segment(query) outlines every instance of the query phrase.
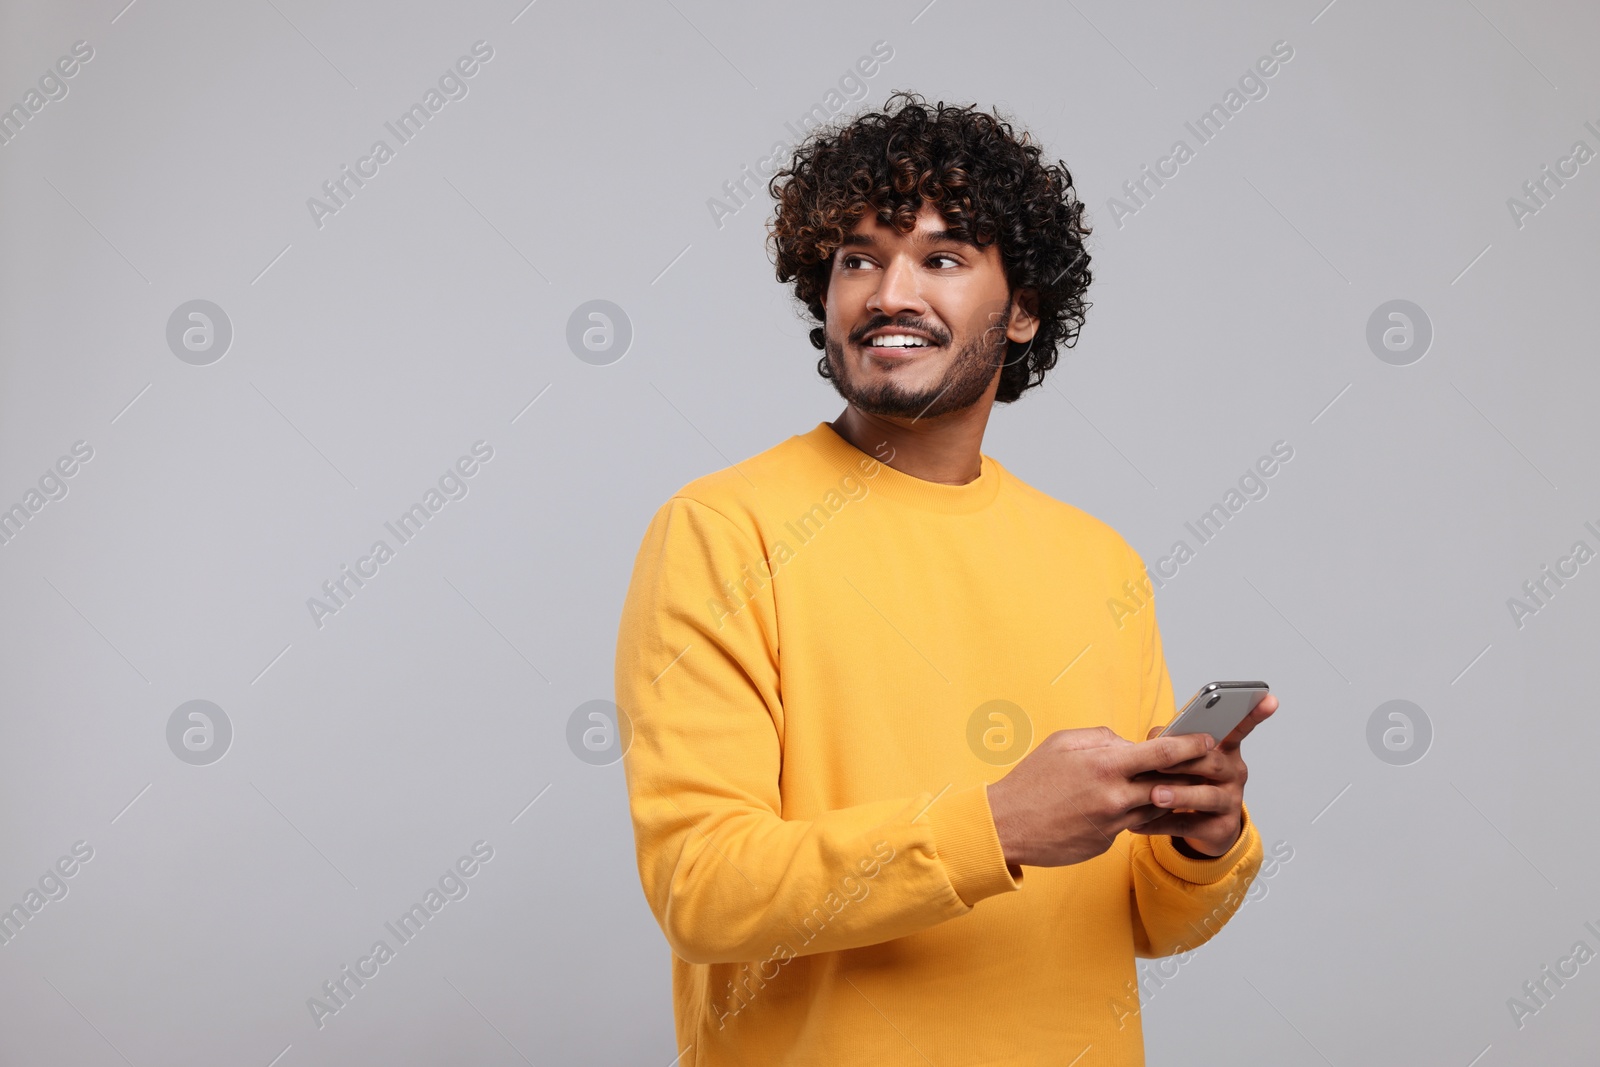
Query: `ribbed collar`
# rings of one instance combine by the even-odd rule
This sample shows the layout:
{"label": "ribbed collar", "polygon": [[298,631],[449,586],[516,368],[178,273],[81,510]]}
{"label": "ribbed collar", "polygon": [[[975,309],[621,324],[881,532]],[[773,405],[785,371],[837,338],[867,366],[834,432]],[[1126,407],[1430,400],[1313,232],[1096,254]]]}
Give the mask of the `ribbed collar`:
{"label": "ribbed collar", "polygon": [[[870,492],[925,511],[953,514],[967,514],[983,509],[995,500],[1005,473],[1002,467],[988,455],[980,453],[981,469],[979,477],[961,486],[930,481],[912,476],[887,465],[844,439],[828,422],[822,421],[812,430],[798,436],[836,469],[854,472],[869,488]],[[871,462],[865,471],[860,465],[864,459]]]}

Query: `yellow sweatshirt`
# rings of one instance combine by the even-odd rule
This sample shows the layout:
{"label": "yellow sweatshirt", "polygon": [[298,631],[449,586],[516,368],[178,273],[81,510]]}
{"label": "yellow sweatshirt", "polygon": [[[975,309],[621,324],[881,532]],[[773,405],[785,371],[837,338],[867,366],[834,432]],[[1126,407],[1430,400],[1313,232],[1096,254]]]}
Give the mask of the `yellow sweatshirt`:
{"label": "yellow sweatshirt", "polygon": [[676,1034],[683,1067],[954,1065],[1000,1067],[1143,1065],[1135,957],[1167,956],[1202,945],[1235,912],[1263,860],[1260,838],[1247,813],[1238,843],[1216,860],[1186,858],[1165,838],[1123,832],[1094,860],[1009,874],[984,789],[1051,731],[1104,724],[1134,742],[1175,712],[1143,560],[1110,526],[1025,484],[985,454],[979,478],[960,487],[918,479],[877,461],[822,424],[749,459],[690,483],[657,510],[642,540],[621,618],[614,684],[627,748],[624,761],[642,888],[671,948]]}

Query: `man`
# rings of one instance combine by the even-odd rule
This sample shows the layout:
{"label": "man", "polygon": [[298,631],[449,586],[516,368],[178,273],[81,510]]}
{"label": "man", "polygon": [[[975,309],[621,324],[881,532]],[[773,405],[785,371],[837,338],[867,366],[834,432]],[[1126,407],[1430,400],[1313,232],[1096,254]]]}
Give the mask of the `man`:
{"label": "man", "polygon": [[848,403],[839,418],[681,488],[654,516],[642,541],[620,622],[616,698],[632,730],[625,765],[642,887],[671,947],[679,1064],[700,1066],[793,1064],[1142,1065],[1135,959],[1188,951],[1207,941],[1235,912],[1262,861],[1261,841],[1243,805],[1242,738],[1278,706],[1270,696],[1219,746],[1207,735],[1150,739],[1175,713],[1148,581],[1137,553],[1108,525],[1023,483],[979,449],[991,408],[1038,384],[1082,323],[1088,279],[1082,213],[1065,166],[1041,164],[1039,149],[990,116],[896,93],[885,111],[815,135],[773,179],[777,272],[815,316],[819,368]]}

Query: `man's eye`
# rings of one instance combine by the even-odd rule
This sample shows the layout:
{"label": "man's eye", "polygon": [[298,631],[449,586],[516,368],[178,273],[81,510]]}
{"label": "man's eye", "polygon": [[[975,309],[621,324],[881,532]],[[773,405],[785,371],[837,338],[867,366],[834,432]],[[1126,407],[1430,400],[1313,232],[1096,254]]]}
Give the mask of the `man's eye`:
{"label": "man's eye", "polygon": [[[841,256],[841,266],[845,269],[865,269],[871,266],[863,256],[855,254]],[[942,260],[948,261],[951,266],[961,267],[961,261],[953,255],[946,253],[936,253],[929,257],[929,262],[936,262]]]}

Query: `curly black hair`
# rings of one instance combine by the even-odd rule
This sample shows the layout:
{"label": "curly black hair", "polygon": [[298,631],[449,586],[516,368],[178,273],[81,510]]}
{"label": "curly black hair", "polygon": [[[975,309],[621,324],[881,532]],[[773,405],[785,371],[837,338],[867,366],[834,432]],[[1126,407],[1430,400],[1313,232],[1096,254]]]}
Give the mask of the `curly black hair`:
{"label": "curly black hair", "polygon": [[[1010,342],[994,401],[1008,404],[1036,385],[1057,362],[1057,345],[1073,346],[1090,305],[1082,298],[1092,278],[1084,239],[1090,232],[1065,162],[1045,163],[1026,130],[1018,137],[999,114],[939,102],[931,108],[917,93],[895,92],[880,111],[861,114],[845,124],[821,127],[796,149],[788,166],[775,172],[767,187],[778,206],[767,227],[779,282],[794,282],[795,295],[819,324],[826,321],[821,297],[826,294],[833,254],[868,210],[901,233],[909,233],[924,200],[937,206],[953,233],[984,248],[997,241],[1010,294],[1027,287],[1037,293],[1038,330],[1030,343]],[[820,324],[808,333],[814,348],[824,349],[824,330]],[[816,366],[823,378],[832,377],[824,354]]]}

